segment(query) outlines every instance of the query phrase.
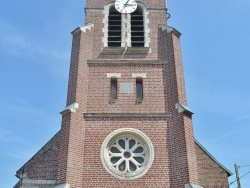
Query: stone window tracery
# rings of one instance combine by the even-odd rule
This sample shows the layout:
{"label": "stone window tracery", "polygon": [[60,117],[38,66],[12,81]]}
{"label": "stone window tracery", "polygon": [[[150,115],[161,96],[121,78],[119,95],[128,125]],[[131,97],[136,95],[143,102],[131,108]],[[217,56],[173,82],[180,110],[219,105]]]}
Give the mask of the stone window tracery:
{"label": "stone window tracery", "polygon": [[109,157],[113,167],[118,171],[127,173],[130,172],[134,172],[138,170],[143,166],[145,159],[145,150],[143,144],[140,143],[137,139],[130,137],[122,137],[117,140],[116,140],[114,144],[110,146],[109,151]]}
{"label": "stone window tracery", "polygon": [[122,128],[124,129],[119,129],[113,132],[104,140],[101,151],[101,157],[104,168],[112,175],[120,179],[125,180],[132,180],[140,177],[146,173],[149,169],[153,161],[154,155],[154,151],[153,146],[149,138],[145,134],[138,130],[130,128]]}

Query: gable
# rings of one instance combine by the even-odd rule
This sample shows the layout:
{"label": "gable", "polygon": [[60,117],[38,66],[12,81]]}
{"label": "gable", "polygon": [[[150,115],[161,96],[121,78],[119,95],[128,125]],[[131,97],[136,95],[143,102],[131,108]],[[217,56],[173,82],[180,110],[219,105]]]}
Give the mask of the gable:
{"label": "gable", "polygon": [[56,178],[57,153],[58,145],[59,141],[60,131],[59,131],[33,156],[30,160],[26,163],[16,172],[16,176],[20,179],[32,179],[55,180]]}
{"label": "gable", "polygon": [[225,167],[217,160],[216,160],[214,156],[210,153],[196,140],[195,141],[195,145],[197,160],[198,174],[200,185],[204,187],[218,187],[216,188],[223,187],[227,187],[228,185],[228,177],[232,175],[232,172],[230,171]]}

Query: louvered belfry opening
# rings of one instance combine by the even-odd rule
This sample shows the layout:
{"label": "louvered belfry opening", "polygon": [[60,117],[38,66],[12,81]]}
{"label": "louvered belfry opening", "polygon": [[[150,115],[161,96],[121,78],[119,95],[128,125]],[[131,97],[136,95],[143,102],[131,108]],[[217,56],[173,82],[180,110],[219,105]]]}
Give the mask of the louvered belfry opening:
{"label": "louvered belfry opening", "polygon": [[134,47],[144,47],[144,20],[142,11],[140,7],[138,7],[136,11],[131,14],[131,46]]}
{"label": "louvered belfry opening", "polygon": [[108,27],[108,47],[121,47],[121,23],[121,13],[120,13],[113,7],[111,7],[109,12]]}

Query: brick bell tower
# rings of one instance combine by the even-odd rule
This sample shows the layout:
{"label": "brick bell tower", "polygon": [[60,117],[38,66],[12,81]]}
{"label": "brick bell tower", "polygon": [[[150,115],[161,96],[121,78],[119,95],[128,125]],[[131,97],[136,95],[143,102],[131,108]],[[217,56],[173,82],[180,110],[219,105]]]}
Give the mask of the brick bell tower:
{"label": "brick bell tower", "polygon": [[157,187],[180,188],[188,184],[198,184],[198,176],[194,137],[191,117],[192,113],[187,108],[180,48],[180,33],[167,25],[167,12],[165,0],[119,0],[115,1],[105,0],[87,0],[85,11],[86,15],[85,19],[86,26],[78,28],[72,32],[73,42],[67,101],[67,107],[62,113],[62,125],[60,133],[60,140],[58,148],[57,173],[56,183],[57,187],[70,187],[74,188],[87,187]]}
{"label": "brick bell tower", "polygon": [[167,12],[165,0],[86,0],[85,19],[86,26],[78,28],[72,32],[73,37],[72,52],[68,87],[67,106],[62,112],[62,122],[60,131],[17,171],[16,175],[20,180],[13,188],[83,188],[88,187],[147,188],[151,187],[164,188],[202,188],[198,184],[209,188],[228,187],[227,177],[233,174],[217,161],[193,136],[192,113],[187,107],[181,54],[180,49],[180,33],[175,29],[167,25]]}

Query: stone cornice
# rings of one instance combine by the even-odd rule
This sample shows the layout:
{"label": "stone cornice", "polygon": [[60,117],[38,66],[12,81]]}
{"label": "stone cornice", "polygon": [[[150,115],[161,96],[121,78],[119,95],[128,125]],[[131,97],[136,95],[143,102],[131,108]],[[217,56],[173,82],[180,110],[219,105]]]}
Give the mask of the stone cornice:
{"label": "stone cornice", "polygon": [[76,113],[77,109],[79,108],[79,104],[75,102],[75,103],[72,104],[68,106],[61,112],[59,113],[63,115],[69,113],[69,112]]}
{"label": "stone cornice", "polygon": [[[147,12],[167,12],[167,9],[165,8],[147,8]],[[94,12],[101,12],[105,9],[101,8],[94,8],[86,7],[85,10],[85,14],[87,11]]]}
{"label": "stone cornice", "polygon": [[139,117],[149,117],[158,118],[156,117],[162,118],[166,118],[171,117],[171,115],[166,113],[83,113],[84,118],[96,118],[94,117],[108,118],[125,117],[133,118],[133,117],[137,118],[137,117],[141,118]]}
{"label": "stone cornice", "polygon": [[178,37],[182,36],[181,35],[181,33],[179,31],[172,27],[165,25],[160,24],[159,27],[162,31],[165,31],[166,29],[167,33],[173,32],[171,33],[173,33]]}
{"label": "stone cornice", "polygon": [[150,12],[167,12],[167,9],[165,8],[148,8],[147,11]]}
{"label": "stone cornice", "polygon": [[144,60],[124,59],[120,60],[110,59],[97,59],[95,60],[88,60],[87,63],[90,64],[116,64],[114,65],[121,64],[152,64],[157,65],[157,64],[161,65],[166,63],[164,62],[162,62],[158,60]]}
{"label": "stone cornice", "polygon": [[[167,9],[165,8],[148,8],[147,11],[150,12],[167,12]],[[104,10],[103,8],[87,8],[89,7],[85,8],[85,13],[88,11],[96,12],[100,12]]]}
{"label": "stone cornice", "polygon": [[73,35],[74,35],[80,32],[86,32],[88,29],[90,32],[90,29],[91,31],[94,26],[94,24],[90,23],[88,24],[87,24],[84,26],[76,28],[75,30],[70,33]]}
{"label": "stone cornice", "polygon": [[179,103],[176,103],[175,107],[178,111],[178,113],[183,113],[189,116],[192,116],[194,113],[187,107]]}
{"label": "stone cornice", "polygon": [[150,53],[150,48],[148,47],[103,47],[101,53],[102,54],[124,54],[139,53]]}

